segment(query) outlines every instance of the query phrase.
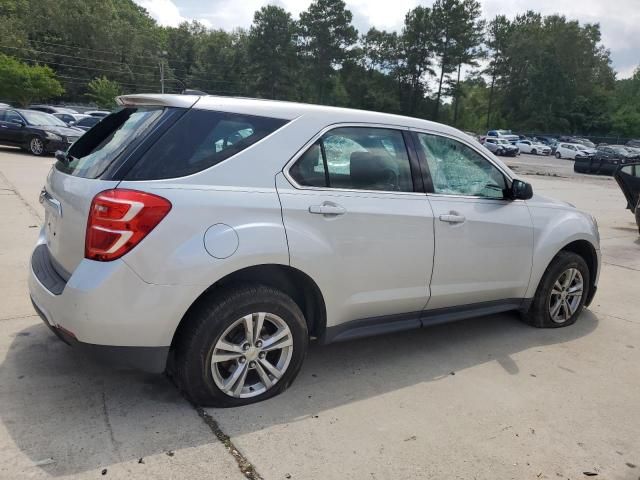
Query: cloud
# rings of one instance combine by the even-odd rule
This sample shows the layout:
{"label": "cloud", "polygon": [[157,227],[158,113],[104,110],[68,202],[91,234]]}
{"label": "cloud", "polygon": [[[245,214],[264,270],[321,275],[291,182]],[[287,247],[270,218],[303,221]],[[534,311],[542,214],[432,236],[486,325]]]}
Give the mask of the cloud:
{"label": "cloud", "polygon": [[[572,19],[577,19],[582,23],[600,23],[603,43],[610,50],[614,68],[618,71],[619,77],[626,77],[631,75],[640,62],[640,36],[637,32],[640,24],[640,9],[637,0],[536,0],[533,5],[531,0],[480,0],[485,18],[491,19],[497,14],[504,14],[510,17],[528,10],[535,10],[545,15],[560,13]],[[230,30],[239,27],[247,28],[251,25],[255,11],[266,4],[276,4],[283,7],[296,17],[309,6],[311,0],[208,0],[134,0],[146,9],[161,25],[176,26],[182,21],[195,19],[209,27]],[[433,0],[346,0],[347,7],[353,12],[355,25],[362,33],[374,26],[380,29],[401,30],[406,12],[420,4],[431,6]]]}

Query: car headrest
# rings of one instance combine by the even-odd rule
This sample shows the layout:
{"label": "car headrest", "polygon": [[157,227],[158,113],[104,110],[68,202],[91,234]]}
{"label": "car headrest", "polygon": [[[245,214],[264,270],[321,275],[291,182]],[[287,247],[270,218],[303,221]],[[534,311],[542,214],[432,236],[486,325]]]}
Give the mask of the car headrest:
{"label": "car headrest", "polygon": [[382,156],[373,154],[369,152],[353,152],[350,157],[350,175],[352,184],[356,187],[362,188],[387,185],[394,179],[394,170],[390,167]]}

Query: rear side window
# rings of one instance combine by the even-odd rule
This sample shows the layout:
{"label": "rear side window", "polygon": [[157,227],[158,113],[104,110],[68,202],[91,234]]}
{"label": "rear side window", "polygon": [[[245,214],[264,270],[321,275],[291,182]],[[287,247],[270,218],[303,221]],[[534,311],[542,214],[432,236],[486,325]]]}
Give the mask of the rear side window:
{"label": "rear side window", "polygon": [[396,130],[380,128],[356,127],[341,127],[330,131],[325,134],[305,152],[289,170],[291,177],[300,185],[305,186],[359,190],[371,190],[397,192],[413,192],[413,183],[410,163],[402,133]]}
{"label": "rear side window", "polygon": [[287,120],[205,110],[192,109],[179,119],[140,159],[127,175],[127,180],[150,180],[180,177],[198,172],[217,164],[251,146],[287,123]]}
{"label": "rear side window", "polygon": [[121,156],[124,152],[134,141],[142,138],[162,115],[165,110],[161,108],[125,108],[106,117],[94,128],[83,135],[73,144],[68,153],[68,163],[58,161],[55,166],[58,170],[71,175],[86,178],[99,178],[112,163]]}

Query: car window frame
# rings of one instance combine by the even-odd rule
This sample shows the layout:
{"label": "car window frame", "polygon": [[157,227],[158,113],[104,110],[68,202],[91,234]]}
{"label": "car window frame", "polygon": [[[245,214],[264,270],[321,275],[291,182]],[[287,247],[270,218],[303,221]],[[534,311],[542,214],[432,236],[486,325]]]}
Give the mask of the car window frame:
{"label": "car window frame", "polygon": [[417,154],[419,159],[427,196],[480,200],[493,202],[510,203],[514,201],[525,201],[523,200],[515,200],[504,197],[502,198],[494,198],[477,195],[451,194],[447,193],[435,193],[433,183],[429,169],[425,151],[421,148],[417,148],[419,140],[417,135],[421,133],[450,139],[458,142],[468,147],[495,168],[503,175],[507,189],[511,188],[512,183],[514,179],[501,165],[495,162],[487,155],[470,142],[461,137],[438,131],[425,129],[410,128]]}
{"label": "car window frame", "polygon": [[[426,191],[426,186],[424,183],[424,176],[415,145],[409,127],[402,125],[387,124],[360,122],[342,122],[328,125],[323,128],[317,133],[298,150],[285,165],[282,171],[285,177],[293,187],[299,190],[311,190],[329,192],[339,192],[393,195],[425,195]],[[326,134],[332,131],[341,128],[363,128],[393,130],[398,131],[402,135],[408,157],[413,187],[413,191],[375,190],[348,188],[340,188],[325,186],[311,186],[301,185],[294,179],[290,173],[291,167],[319,140]],[[324,145],[321,141],[321,149]]]}

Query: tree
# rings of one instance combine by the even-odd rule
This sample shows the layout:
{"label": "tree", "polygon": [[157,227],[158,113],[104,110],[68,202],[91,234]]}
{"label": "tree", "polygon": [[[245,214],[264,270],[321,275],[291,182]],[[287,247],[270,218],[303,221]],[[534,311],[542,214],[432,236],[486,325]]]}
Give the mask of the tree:
{"label": "tree", "polygon": [[491,128],[492,109],[496,84],[498,82],[507,75],[507,66],[506,53],[508,46],[508,38],[511,24],[505,15],[498,15],[489,23],[486,35],[486,44],[488,48],[489,63],[488,68],[483,72],[490,76],[490,88],[486,118],[486,130]]}
{"label": "tree", "polygon": [[409,114],[415,113],[418,101],[426,90],[426,84],[429,75],[433,75],[432,64],[432,57],[435,46],[434,41],[434,27],[432,13],[429,8],[418,6],[406,14],[400,42],[401,54],[404,61],[401,71],[409,84],[410,94],[408,109]]}
{"label": "tree", "polygon": [[290,14],[280,7],[269,5],[262,8],[255,13],[253,24],[250,29],[248,42],[250,65],[250,72],[254,78],[253,82],[258,95],[270,98],[286,99],[290,95],[294,81],[297,68],[296,47],[295,41],[296,25]]}
{"label": "tree", "polygon": [[6,55],[0,54],[0,97],[17,103],[24,108],[35,101],[44,101],[61,96],[64,92],[64,90],[56,78],[52,69],[47,66],[35,65],[28,65]]}
{"label": "tree", "polygon": [[478,66],[477,60],[484,56],[485,53],[481,47],[484,40],[485,21],[480,19],[481,13],[481,7],[478,1],[474,0],[463,0],[461,5],[460,16],[456,19],[454,36],[455,42],[452,57],[456,59],[457,67],[457,78],[452,87],[454,102],[454,109],[453,124],[457,125],[459,106],[459,99],[461,92],[460,85],[461,73],[462,67],[468,65],[474,67]]}
{"label": "tree", "polygon": [[315,101],[321,103],[325,102],[326,91],[331,87],[335,71],[333,67],[340,68],[349,55],[348,50],[357,42],[357,30],[351,25],[352,13],[346,9],[344,0],[314,0],[308,9],[300,14],[300,30],[302,55],[306,58],[310,74],[309,80],[315,87]]}
{"label": "tree", "polygon": [[88,91],[87,96],[95,102],[98,107],[106,109],[112,109],[116,104],[115,99],[120,93],[120,87],[117,82],[110,80],[103,76],[102,77],[94,79],[88,83]]}

